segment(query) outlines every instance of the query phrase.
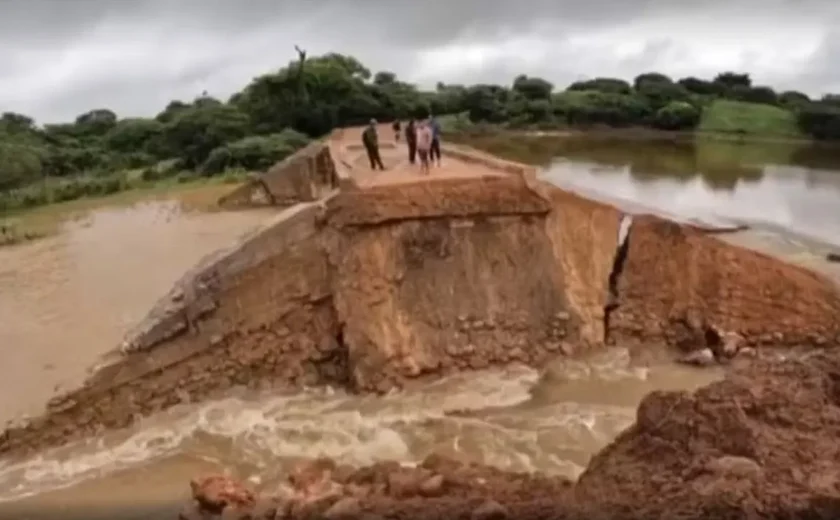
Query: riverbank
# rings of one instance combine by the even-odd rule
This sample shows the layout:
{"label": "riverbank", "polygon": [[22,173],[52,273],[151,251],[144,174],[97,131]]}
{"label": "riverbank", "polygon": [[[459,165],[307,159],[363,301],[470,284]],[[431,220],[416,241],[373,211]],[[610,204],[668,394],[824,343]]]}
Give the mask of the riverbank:
{"label": "riverbank", "polygon": [[180,180],[175,178],[151,182],[138,182],[118,192],[101,196],[90,196],[62,202],[41,205],[7,212],[0,217],[0,247],[17,245],[50,236],[58,232],[64,223],[81,218],[93,211],[105,208],[127,206],[148,201],[171,200],[177,201],[186,211],[214,211],[218,209],[217,199],[246,179],[246,175],[238,174],[227,176]]}

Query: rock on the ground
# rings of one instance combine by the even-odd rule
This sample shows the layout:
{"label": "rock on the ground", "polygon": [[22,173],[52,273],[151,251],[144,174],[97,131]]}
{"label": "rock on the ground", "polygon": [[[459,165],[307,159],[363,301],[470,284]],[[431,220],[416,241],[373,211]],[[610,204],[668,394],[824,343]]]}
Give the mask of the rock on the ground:
{"label": "rock on the ground", "polygon": [[256,501],[254,494],[239,482],[227,476],[221,475],[209,475],[195,479],[190,483],[193,499],[204,509],[214,512],[220,512],[228,506],[243,507],[253,507]]}
{"label": "rock on the ground", "polygon": [[677,359],[678,362],[689,365],[698,366],[708,366],[714,364],[716,360],[714,353],[710,348],[702,348],[704,349],[695,350],[687,353]]}
{"label": "rock on the ground", "polygon": [[344,518],[357,518],[361,510],[359,499],[352,497],[346,497],[339,500],[326,510],[323,515],[327,520],[338,520]]}
{"label": "rock on the ground", "polygon": [[761,466],[754,460],[750,458],[737,456],[726,455],[715,459],[708,463],[705,468],[709,472],[718,475],[740,478],[754,477],[760,475],[761,471]]}
{"label": "rock on the ground", "polygon": [[471,516],[472,520],[503,520],[507,518],[509,513],[505,507],[493,500],[487,500],[475,510]]}
{"label": "rock on the ground", "polygon": [[727,358],[732,358],[736,356],[742,347],[744,339],[740,334],[731,331],[721,334],[722,345],[721,348],[721,353]]}

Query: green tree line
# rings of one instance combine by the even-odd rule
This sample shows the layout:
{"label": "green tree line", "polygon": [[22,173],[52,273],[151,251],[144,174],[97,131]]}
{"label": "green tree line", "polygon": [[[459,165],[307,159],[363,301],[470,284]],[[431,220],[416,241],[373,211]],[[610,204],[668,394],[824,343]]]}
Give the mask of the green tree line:
{"label": "green tree line", "polygon": [[157,116],[145,118],[121,118],[107,107],[90,110],[69,123],[40,125],[24,114],[5,112],[0,117],[0,210],[115,192],[125,188],[133,177],[147,182],[177,175],[213,176],[231,169],[262,170],[338,126],[363,124],[371,118],[385,120],[430,114],[465,114],[470,123],[500,124],[511,127],[606,126],[642,126],[668,130],[696,130],[706,107],[719,100],[775,106],[792,113],[803,134],[818,139],[840,139],[840,96],[830,95],[816,101],[796,91],[777,92],[768,86],[753,85],[750,75],[725,71],[709,81],[691,77],[676,80],[655,72],[641,74],[631,82],[612,77],[576,82],[561,90],[543,78],[520,75],[509,85],[455,85],[440,83],[432,90],[423,90],[386,71],[373,73],[354,57],[333,53],[309,58],[299,49],[299,58],[274,72],[257,77],[225,101],[204,93],[191,101],[171,101]]}

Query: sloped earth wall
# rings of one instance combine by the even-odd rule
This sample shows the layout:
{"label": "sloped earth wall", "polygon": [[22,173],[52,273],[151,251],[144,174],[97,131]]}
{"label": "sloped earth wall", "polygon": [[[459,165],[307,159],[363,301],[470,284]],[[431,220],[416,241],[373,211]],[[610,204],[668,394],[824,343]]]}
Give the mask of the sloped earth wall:
{"label": "sloped earth wall", "polygon": [[[401,186],[334,191],[322,200],[294,205],[231,248],[210,257],[178,283],[123,346],[79,389],[51,401],[45,414],[0,435],[0,454],[18,454],[61,444],[111,428],[127,427],[137,418],[183,402],[210,398],[238,386],[290,389],[319,384],[340,385],[356,391],[380,392],[450,372],[516,361],[538,366],[551,357],[622,341],[661,341],[680,345],[710,342],[708,330],[741,332],[748,343],[785,345],[804,341],[826,346],[835,344],[840,328],[840,300],[833,285],[807,271],[724,243],[704,233],[652,217],[635,217],[626,241],[620,240],[621,212],[535,180],[533,169],[523,167],[504,177],[440,180]],[[476,153],[474,162],[493,166],[494,158]]]}

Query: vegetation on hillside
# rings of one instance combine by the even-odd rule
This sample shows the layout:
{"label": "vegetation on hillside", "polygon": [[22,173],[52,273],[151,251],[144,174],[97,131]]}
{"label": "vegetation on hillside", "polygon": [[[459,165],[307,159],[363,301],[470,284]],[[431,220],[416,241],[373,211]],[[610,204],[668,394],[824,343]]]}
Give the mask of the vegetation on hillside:
{"label": "vegetation on hillside", "polygon": [[493,124],[517,128],[555,128],[565,126],[643,126],[668,130],[702,130],[794,137],[804,135],[819,139],[840,139],[840,95],[813,101],[800,92],[776,92],[769,87],[753,85],[748,75],[725,72],[710,81],[694,78],[673,79],[658,73],[641,74],[631,82],[610,77],[577,82],[560,91],[545,79],[520,75],[509,85],[439,85],[430,92],[400,80],[391,72],[373,73],[353,57],[334,53],[308,59],[299,49],[299,59],[274,72],[257,77],[227,100],[219,100],[205,93],[191,101],[172,101],[154,118],[121,118],[108,108],[96,108],[78,116],[72,123],[39,125],[27,115],[7,111],[0,116],[0,211],[117,192],[140,183],[175,177],[182,179],[216,175],[232,169],[261,170],[338,126],[363,124],[371,118],[383,120],[428,114],[464,114],[451,120],[458,125]]}
{"label": "vegetation on hillside", "polygon": [[771,137],[797,139],[805,137],[798,123],[796,113],[787,107],[768,104],[748,103],[724,99],[718,99],[713,101],[704,109],[697,129],[702,132],[713,133],[739,134],[748,136]]}

